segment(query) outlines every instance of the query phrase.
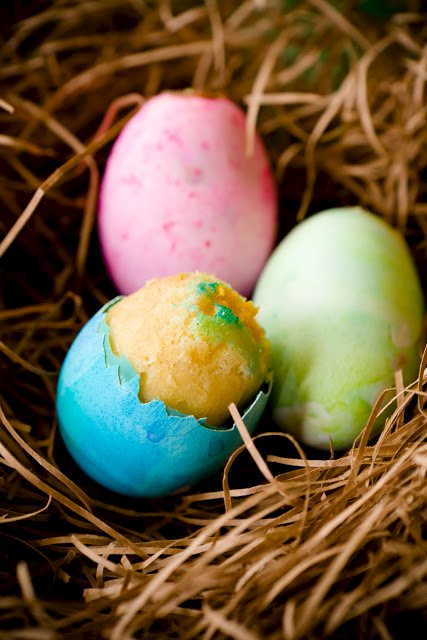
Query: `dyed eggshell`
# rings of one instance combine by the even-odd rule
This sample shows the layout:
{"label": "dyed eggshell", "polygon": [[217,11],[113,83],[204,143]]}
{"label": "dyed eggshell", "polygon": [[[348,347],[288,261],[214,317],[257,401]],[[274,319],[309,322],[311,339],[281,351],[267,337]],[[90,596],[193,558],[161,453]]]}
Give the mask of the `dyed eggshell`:
{"label": "dyed eggshell", "polygon": [[[423,297],[419,281],[408,250],[402,236],[377,217],[356,207],[331,210],[317,214],[300,224],[282,241],[269,260],[260,278],[254,296],[254,302],[260,307],[259,318],[271,343],[275,381],[272,392],[273,418],[285,430],[293,433],[302,441],[312,446],[328,449],[331,441],[335,448],[349,447],[365,425],[375,401],[381,392],[395,384],[394,371],[402,367],[405,384],[416,379],[420,360],[418,345],[423,319]],[[378,429],[384,422],[384,414],[377,424]]]}
{"label": "dyed eggshell", "polygon": [[[139,377],[128,362],[122,361],[104,348],[106,333],[104,316],[110,305],[106,305],[82,329],[73,343],[62,366],[57,389],[57,409],[60,431],[66,446],[74,459],[89,476],[103,486],[124,495],[140,497],[155,497],[173,493],[188,487],[220,469],[230,455],[242,442],[237,427],[217,428],[206,426],[203,421],[167,408],[163,402],[156,400],[143,404],[138,400]],[[261,390],[242,416],[250,433],[254,430],[264,410],[269,393]]]}
{"label": "dyed eggshell", "polygon": [[232,102],[224,98],[210,98],[192,94],[165,92],[148,100],[123,129],[111,151],[101,186],[98,216],[98,225],[101,248],[108,271],[120,293],[128,294],[143,286],[147,279],[196,270],[214,273],[244,295],[251,293],[258,276],[274,245],[277,219],[276,193],[268,159],[260,139],[256,137],[254,151],[250,158],[246,153],[245,113]]}

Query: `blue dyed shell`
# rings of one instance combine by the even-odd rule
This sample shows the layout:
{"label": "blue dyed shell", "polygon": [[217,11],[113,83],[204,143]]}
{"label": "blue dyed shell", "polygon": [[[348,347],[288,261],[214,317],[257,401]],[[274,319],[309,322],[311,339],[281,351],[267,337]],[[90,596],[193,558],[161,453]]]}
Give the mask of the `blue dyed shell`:
{"label": "blue dyed shell", "polygon": [[[104,318],[106,311],[116,300],[104,307],[84,326],[71,346],[61,370],[57,390],[57,409],[60,431],[67,448],[80,467],[94,480],[113,491],[130,496],[143,497],[155,497],[170,494],[191,486],[220,469],[234,450],[243,443],[235,425],[228,429],[211,427],[193,416],[187,416],[168,408],[162,401],[154,400],[148,403],[141,403],[138,397],[140,377],[126,360],[117,358],[109,349],[108,331]],[[270,390],[261,390],[243,415],[248,431],[253,432],[265,408]]]}

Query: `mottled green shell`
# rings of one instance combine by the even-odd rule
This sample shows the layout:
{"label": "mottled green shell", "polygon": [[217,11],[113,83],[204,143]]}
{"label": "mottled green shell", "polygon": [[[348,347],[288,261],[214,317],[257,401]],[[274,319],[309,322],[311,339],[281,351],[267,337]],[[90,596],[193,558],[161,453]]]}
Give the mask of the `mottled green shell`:
{"label": "mottled green shell", "polygon": [[409,383],[416,377],[419,364],[419,342],[423,317],[423,298],[421,288],[409,251],[401,234],[373,215],[357,207],[329,210],[315,215],[298,225],[275,250],[262,273],[253,300],[260,307],[259,320],[271,341],[275,380],[272,397],[274,418],[283,429],[292,432],[303,442],[321,448],[350,446],[365,424],[380,392],[394,384],[394,371],[402,367],[405,382]]}

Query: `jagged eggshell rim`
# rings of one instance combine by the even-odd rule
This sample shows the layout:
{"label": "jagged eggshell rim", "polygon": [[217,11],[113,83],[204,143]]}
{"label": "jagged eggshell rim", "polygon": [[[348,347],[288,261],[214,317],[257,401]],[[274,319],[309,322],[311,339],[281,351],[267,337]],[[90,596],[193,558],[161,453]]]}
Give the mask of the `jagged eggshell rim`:
{"label": "jagged eggshell rim", "polygon": [[[83,328],[71,346],[63,365],[58,383],[57,410],[61,434],[70,453],[87,474],[104,486],[122,494],[143,497],[152,497],[169,494],[188,487],[220,469],[234,450],[243,443],[236,425],[215,427],[207,424],[205,420],[186,415],[172,409],[159,400],[142,403],[139,398],[139,376],[125,356],[120,358],[111,351],[104,314],[122,298],[118,297],[105,305]],[[250,434],[254,431],[265,408],[271,391],[272,379],[269,373],[264,385],[243,413],[242,417]]]}

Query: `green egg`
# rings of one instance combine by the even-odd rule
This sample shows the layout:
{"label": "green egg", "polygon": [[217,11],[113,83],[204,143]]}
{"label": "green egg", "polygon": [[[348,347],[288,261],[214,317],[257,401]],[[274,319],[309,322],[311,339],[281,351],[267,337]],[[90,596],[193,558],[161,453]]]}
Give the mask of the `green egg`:
{"label": "green egg", "polygon": [[[405,385],[416,379],[420,361],[419,344],[423,321],[423,296],[421,286],[408,249],[402,235],[379,218],[358,207],[333,209],[316,214],[298,225],[278,246],[267,263],[257,284],[253,300],[260,308],[259,319],[271,342],[275,380],[272,394],[273,416],[278,425],[308,445],[328,450],[331,443],[336,450],[349,447],[365,425],[375,402],[381,392],[395,384],[395,370],[402,368]],[[377,431],[384,422],[384,417],[375,424]]]}

